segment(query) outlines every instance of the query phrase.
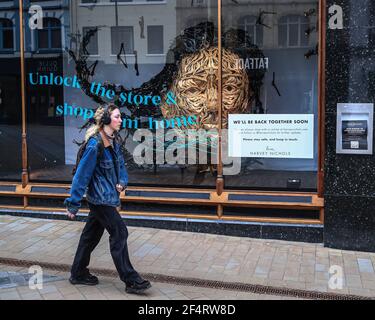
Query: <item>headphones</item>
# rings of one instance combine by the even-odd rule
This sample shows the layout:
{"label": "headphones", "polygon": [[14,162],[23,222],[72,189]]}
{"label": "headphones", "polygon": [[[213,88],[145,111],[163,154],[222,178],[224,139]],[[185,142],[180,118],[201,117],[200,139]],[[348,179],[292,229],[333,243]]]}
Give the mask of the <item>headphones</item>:
{"label": "headphones", "polygon": [[108,110],[108,105],[107,107],[106,105],[105,110],[101,119],[101,123],[104,125],[109,125],[111,123],[111,119],[110,114]]}

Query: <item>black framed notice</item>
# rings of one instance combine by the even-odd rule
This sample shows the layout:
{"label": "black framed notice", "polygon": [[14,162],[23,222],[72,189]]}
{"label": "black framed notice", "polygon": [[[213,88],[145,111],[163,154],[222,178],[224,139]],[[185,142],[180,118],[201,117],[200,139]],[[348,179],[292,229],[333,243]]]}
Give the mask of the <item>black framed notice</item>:
{"label": "black framed notice", "polygon": [[373,146],[373,103],[339,103],[337,106],[337,126],[336,149],[336,153],[349,154],[372,154]]}

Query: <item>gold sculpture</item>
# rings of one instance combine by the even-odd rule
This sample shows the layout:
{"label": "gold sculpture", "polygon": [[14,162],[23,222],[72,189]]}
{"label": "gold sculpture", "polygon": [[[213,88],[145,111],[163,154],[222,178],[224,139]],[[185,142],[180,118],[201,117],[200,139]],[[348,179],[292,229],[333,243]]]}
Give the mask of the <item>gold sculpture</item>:
{"label": "gold sculpture", "polygon": [[[175,78],[169,91],[173,91],[176,98],[176,104],[169,104],[163,101],[161,105],[162,114],[166,118],[172,118],[195,115],[198,117],[197,124],[184,129],[202,129],[209,130],[218,128],[218,110],[219,106],[218,95],[218,48],[214,47],[210,47],[184,57],[181,62],[176,79]],[[228,114],[233,113],[244,113],[248,106],[249,97],[251,93],[249,89],[249,79],[245,70],[238,67],[238,63],[239,56],[229,50],[223,49],[222,56],[222,128],[227,128],[228,122]]]}

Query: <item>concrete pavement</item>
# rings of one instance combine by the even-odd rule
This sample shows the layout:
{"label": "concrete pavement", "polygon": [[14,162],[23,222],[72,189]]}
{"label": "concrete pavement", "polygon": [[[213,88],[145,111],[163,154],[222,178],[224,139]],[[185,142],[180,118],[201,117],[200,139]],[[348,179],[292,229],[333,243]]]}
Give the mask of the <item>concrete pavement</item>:
{"label": "concrete pavement", "polygon": [[[375,298],[375,253],[356,252],[325,248],[320,244],[265,240],[145,228],[129,227],[129,249],[132,263],[140,273],[149,273],[186,278],[202,279],[250,284],[254,284],[327,293],[331,292]],[[39,219],[4,215],[0,215],[0,258],[8,258],[71,265],[84,223],[73,221]],[[284,298],[276,295],[255,295],[254,293],[213,289],[154,282],[153,288],[146,298],[171,299],[218,299],[222,298],[233,299]],[[123,292],[124,286],[118,278],[98,277],[102,280],[99,287],[85,287],[81,288],[72,286],[66,281],[58,281],[46,284],[57,295],[49,295],[58,299],[69,299],[72,294],[88,299],[98,296],[131,299]],[[108,235],[106,232],[92,256],[90,267],[115,270],[109,250]],[[31,293],[21,286],[14,288],[0,289],[0,299],[15,297],[23,298],[23,294],[38,297],[35,292]],[[342,289],[331,289],[329,283],[331,276],[338,276],[342,272]],[[46,269],[47,274],[59,274],[67,279],[69,274],[65,271],[60,273]],[[18,269],[3,264],[0,271],[10,271]],[[38,296],[45,298],[42,291]],[[24,267],[17,268],[26,271]],[[108,294],[103,294],[102,289]]]}

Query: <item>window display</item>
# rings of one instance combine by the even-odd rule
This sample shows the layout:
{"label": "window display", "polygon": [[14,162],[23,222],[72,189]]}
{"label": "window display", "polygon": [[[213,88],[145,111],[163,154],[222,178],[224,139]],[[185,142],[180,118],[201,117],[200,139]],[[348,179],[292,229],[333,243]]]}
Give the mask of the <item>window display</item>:
{"label": "window display", "polygon": [[[255,4],[251,1],[242,1],[234,2],[227,0],[223,0],[222,14],[223,22],[222,32],[225,34],[238,25],[247,42],[259,50],[261,59],[257,60],[247,58],[243,61],[238,62],[238,67],[246,69],[250,79],[258,79],[257,84],[249,89],[254,92],[253,97],[241,112],[232,116],[240,118],[250,119],[249,114],[264,114],[266,119],[273,119],[272,115],[296,117],[300,115],[311,117],[310,134],[304,136],[299,148],[308,148],[307,152],[293,152],[293,143],[282,146],[282,142],[267,147],[271,149],[281,149],[288,154],[295,154],[295,157],[289,156],[282,160],[274,151],[273,156],[265,155],[241,157],[241,174],[225,177],[225,184],[226,188],[288,189],[288,180],[296,179],[301,181],[300,190],[315,190],[317,186],[318,144],[318,51],[318,1],[293,1],[288,4],[277,0]],[[263,32],[256,32],[260,36],[254,37],[254,31],[246,34],[248,28],[243,23],[244,17],[256,16],[254,25]],[[257,132],[252,124],[246,125],[247,139],[257,139]],[[260,143],[256,148],[250,144],[244,144],[244,148],[248,147],[253,150],[244,150],[245,154],[253,154],[256,150],[266,152],[267,144],[263,150]],[[244,44],[234,49],[234,52],[244,51],[249,46]],[[228,42],[223,42],[223,50],[228,50]],[[280,137],[276,134],[265,138],[276,139]],[[236,150],[240,145],[236,144],[228,147]],[[227,96],[223,86],[223,99]],[[254,41],[261,36],[263,41]],[[223,118],[223,128],[227,123]],[[288,129],[287,123],[284,129]]]}
{"label": "window display", "polygon": [[22,126],[21,91],[20,62],[20,51],[16,26],[18,26],[18,10],[10,8],[6,11],[0,11],[0,150],[2,150],[0,157],[0,180],[7,181],[20,181],[22,169]]}
{"label": "window display", "polygon": [[[43,28],[28,27],[29,16],[25,15],[25,46],[28,161],[30,180],[36,182],[69,182],[79,144],[83,139],[83,132],[93,121],[93,115],[99,103],[112,102],[119,106],[123,117],[122,135],[131,184],[143,186],[165,186],[215,188],[218,165],[237,164],[238,170],[225,176],[225,188],[286,190],[290,179],[302,180],[301,190],[316,190],[318,146],[318,55],[318,2],[299,0],[288,6],[277,0],[265,3],[222,0],[221,18],[218,19],[218,1],[208,1],[198,4],[189,0],[118,3],[114,4],[101,0],[94,2],[71,2],[64,0],[43,3]],[[307,134],[289,151],[287,143],[282,149],[295,157],[253,157],[255,150],[248,150],[244,153],[227,153],[234,146],[228,137],[228,120],[232,115],[243,117],[265,115],[270,119],[277,115],[308,120]],[[222,145],[222,159],[217,158],[220,153],[218,147],[220,132]],[[3,25],[4,32],[9,33],[10,23]],[[221,35],[221,51],[219,52],[219,30]],[[23,5],[27,8],[32,4],[25,0]],[[294,152],[302,145],[308,149]],[[255,148],[250,143],[242,148]]]}

